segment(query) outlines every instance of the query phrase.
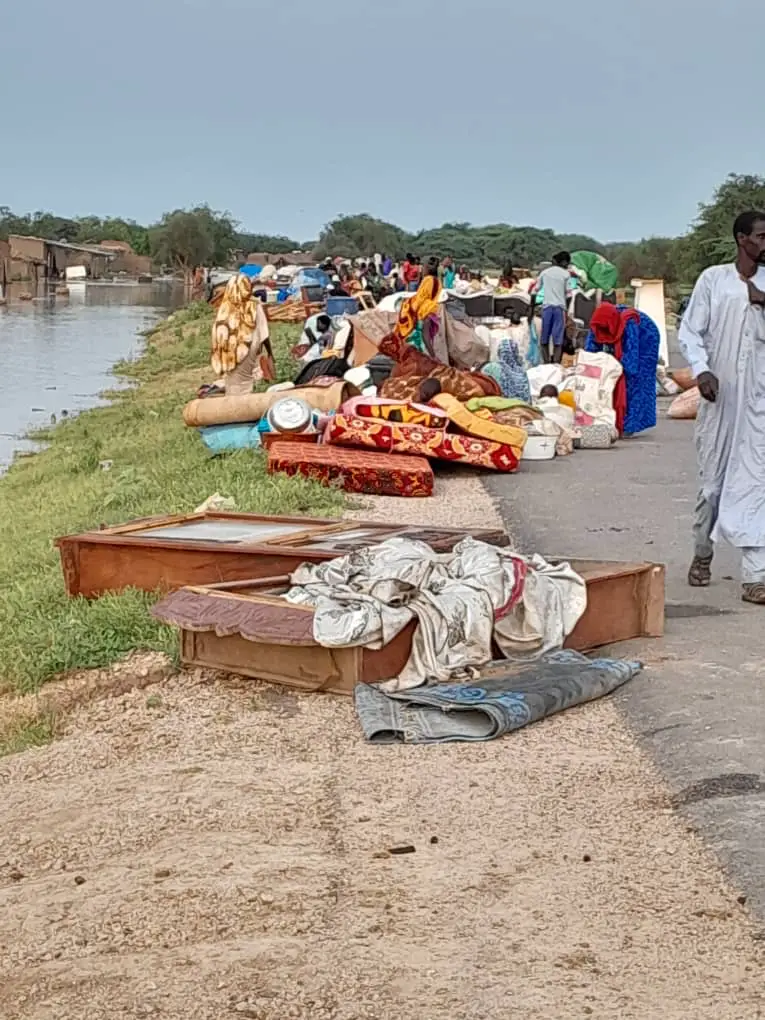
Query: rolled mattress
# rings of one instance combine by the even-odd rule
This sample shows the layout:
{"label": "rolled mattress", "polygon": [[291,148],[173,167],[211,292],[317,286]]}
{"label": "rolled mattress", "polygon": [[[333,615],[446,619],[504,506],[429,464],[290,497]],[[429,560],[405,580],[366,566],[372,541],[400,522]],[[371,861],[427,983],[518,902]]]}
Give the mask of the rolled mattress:
{"label": "rolled mattress", "polygon": [[183,422],[190,427],[201,427],[237,423],[255,422],[266,416],[273,404],[287,397],[304,400],[313,408],[322,412],[336,411],[350,397],[359,395],[359,390],[343,380],[338,380],[327,386],[309,386],[233,396],[208,397],[195,399],[186,404],[183,410]]}

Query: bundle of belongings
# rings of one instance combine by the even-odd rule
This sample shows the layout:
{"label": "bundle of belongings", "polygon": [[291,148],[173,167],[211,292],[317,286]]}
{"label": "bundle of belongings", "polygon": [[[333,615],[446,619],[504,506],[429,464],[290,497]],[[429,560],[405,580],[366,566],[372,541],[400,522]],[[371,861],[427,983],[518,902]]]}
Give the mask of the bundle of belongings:
{"label": "bundle of belongings", "polygon": [[[218,378],[183,409],[186,424],[200,429],[204,443],[215,453],[242,448],[268,447],[270,470],[298,474],[357,492],[424,496],[433,491],[432,462],[443,460],[501,472],[517,471],[521,459],[542,459],[571,453],[576,446],[609,448],[617,436],[655,425],[655,363],[649,376],[654,419],[643,377],[650,361],[658,357],[658,329],[641,313],[608,305],[596,309],[586,350],[578,351],[570,366],[530,364],[535,361],[533,325],[513,312],[510,319],[491,319],[477,326],[452,302],[434,272],[429,272],[416,291],[400,299],[396,311],[372,310],[334,320],[322,312],[307,320],[292,353],[297,365],[292,382],[275,383],[267,320],[250,277],[241,273],[230,278],[212,330],[211,366]],[[272,383],[264,392],[252,392],[257,384]]]}
{"label": "bundle of belongings", "polygon": [[576,653],[559,651],[584,612],[587,601],[585,581],[566,563],[553,565],[539,556],[524,557],[467,537],[448,554],[437,554],[424,543],[404,538],[392,538],[380,544],[322,564],[303,564],[292,576],[286,600],[314,608],[314,638],[321,646],[383,648],[415,620],[409,658],[401,671],[378,686],[359,685],[355,692],[356,707],[365,733],[370,740],[424,742],[489,739],[559,710],[608,693],[639,671],[640,664],[588,659]]}

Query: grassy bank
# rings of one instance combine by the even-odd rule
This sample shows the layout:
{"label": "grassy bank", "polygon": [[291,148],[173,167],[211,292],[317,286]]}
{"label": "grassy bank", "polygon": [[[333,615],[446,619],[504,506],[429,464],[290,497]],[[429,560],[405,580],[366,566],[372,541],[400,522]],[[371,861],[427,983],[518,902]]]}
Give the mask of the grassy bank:
{"label": "grassy bank", "polygon": [[[267,476],[263,454],[247,451],[214,459],[207,453],[197,432],[182,424],[181,409],[201,382],[210,380],[209,360],[210,312],[206,306],[191,306],[157,327],[147,338],[145,352],[135,361],[119,365],[116,372],[134,385],[110,395],[110,403],[63,422],[39,436],[49,445],[37,455],[17,461],[0,483],[0,686],[27,691],[62,671],[108,665],[135,648],[175,653],[176,633],[152,620],[147,610],[154,597],[134,591],[89,602],[65,597],[58,555],[52,544],[57,536],[153,514],[191,511],[215,491],[234,498],[238,509],[268,513],[334,513],[343,505],[340,494],[315,484],[281,476]],[[294,369],[287,354],[299,331],[296,327],[278,326],[271,331],[281,378],[289,378]],[[102,468],[105,461],[113,462],[110,471]]]}

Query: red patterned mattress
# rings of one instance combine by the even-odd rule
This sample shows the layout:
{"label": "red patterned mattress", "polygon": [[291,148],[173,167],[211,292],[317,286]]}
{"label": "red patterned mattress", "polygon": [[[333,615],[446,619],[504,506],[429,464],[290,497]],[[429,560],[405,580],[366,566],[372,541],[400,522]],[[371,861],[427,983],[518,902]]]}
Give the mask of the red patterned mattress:
{"label": "red patterned mattress", "polygon": [[417,454],[425,457],[486,468],[502,472],[515,472],[519,466],[518,458],[510,446],[487,440],[427,427],[390,422],[378,419],[369,419],[338,413],[333,416],[325,432],[325,443],[343,446],[364,447],[400,454]]}
{"label": "red patterned mattress", "polygon": [[432,496],[434,482],[433,473],[428,461],[423,457],[357,450],[325,445],[314,446],[297,443],[274,442],[268,451],[268,473],[280,471],[292,475],[299,474],[327,485],[338,484],[347,491],[366,494],[413,497]]}

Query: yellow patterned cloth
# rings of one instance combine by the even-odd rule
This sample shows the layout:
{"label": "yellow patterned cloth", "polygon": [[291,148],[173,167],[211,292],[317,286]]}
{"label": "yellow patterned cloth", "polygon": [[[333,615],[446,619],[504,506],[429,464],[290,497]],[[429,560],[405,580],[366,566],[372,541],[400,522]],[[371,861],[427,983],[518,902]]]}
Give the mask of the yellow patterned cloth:
{"label": "yellow patterned cloth", "polygon": [[253,294],[253,286],[250,278],[242,274],[237,274],[228,281],[212,330],[211,365],[217,377],[231,372],[242,363],[250,352],[251,347],[255,342],[255,354],[259,351],[263,341],[268,337],[267,321],[260,302]]}
{"label": "yellow patterned cloth", "polygon": [[377,418],[389,421],[393,421],[405,424],[420,425],[428,427],[438,427],[444,422],[441,415],[432,414],[409,403],[371,403],[367,404],[361,403],[354,407],[354,413],[361,417],[373,419]]}
{"label": "yellow patterned cloth", "polygon": [[440,310],[440,303],[438,299],[442,289],[439,280],[435,277],[428,275],[421,282],[416,293],[403,301],[399,311],[399,317],[394,330],[395,336],[401,340],[406,340],[415,330],[420,322],[432,315],[438,315]]}
{"label": "yellow patterned cloth", "polygon": [[527,433],[524,428],[501,424],[493,420],[489,421],[468,410],[463,404],[450,394],[441,393],[433,398],[432,404],[444,411],[451,422],[469,435],[511,447],[519,458],[527,441]]}

